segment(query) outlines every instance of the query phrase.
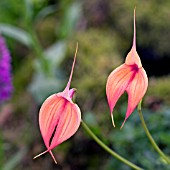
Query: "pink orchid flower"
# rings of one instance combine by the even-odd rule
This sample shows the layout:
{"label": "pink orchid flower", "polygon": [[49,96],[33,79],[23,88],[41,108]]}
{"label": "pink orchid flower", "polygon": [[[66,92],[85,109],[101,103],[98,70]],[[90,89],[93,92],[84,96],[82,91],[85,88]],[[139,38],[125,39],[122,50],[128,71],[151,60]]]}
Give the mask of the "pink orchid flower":
{"label": "pink orchid flower", "polygon": [[60,144],[65,141],[73,135],[75,134],[78,129],[80,125],[81,119],[81,112],[77,104],[73,103],[72,98],[74,94],[75,90],[76,89],[69,89],[73,73],[75,63],[76,59],[76,56],[78,48],[78,43],[77,45],[73,63],[71,72],[68,83],[66,87],[63,92],[60,92],[56,94],[54,94],[48,97],[42,105],[40,109],[39,118],[39,124],[42,137],[47,148],[47,150],[34,157],[34,159],[48,152],[50,153],[55,163],[57,163],[57,162],[51,150]]}
{"label": "pink orchid flower", "polygon": [[112,113],[116,103],[122,94],[126,91],[128,95],[128,105],[126,113],[125,119],[121,127],[121,129],[128,118],[134,110],[143,97],[146,92],[148,85],[148,79],[145,71],[142,66],[141,61],[138,54],[136,50],[136,34],[135,13],[135,8],[134,10],[134,31],[133,44],[131,49],[126,58],[125,63],[118,67],[114,70],[112,71],[107,80],[106,89],[107,98],[110,109],[111,116],[113,125],[115,127],[113,116],[113,113]]}

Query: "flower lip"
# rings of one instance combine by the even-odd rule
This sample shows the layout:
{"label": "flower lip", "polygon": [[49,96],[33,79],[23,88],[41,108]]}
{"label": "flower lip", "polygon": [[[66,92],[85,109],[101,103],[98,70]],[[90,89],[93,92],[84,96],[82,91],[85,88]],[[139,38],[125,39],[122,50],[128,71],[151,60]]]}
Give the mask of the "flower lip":
{"label": "flower lip", "polygon": [[137,65],[138,68],[142,68],[142,64],[138,54],[135,48],[133,46],[132,48],[128,54],[127,55],[126,60],[125,58],[125,63],[128,67],[129,66]]}
{"label": "flower lip", "polygon": [[71,99],[72,99],[77,90],[76,88],[73,88],[69,90],[69,95]]}

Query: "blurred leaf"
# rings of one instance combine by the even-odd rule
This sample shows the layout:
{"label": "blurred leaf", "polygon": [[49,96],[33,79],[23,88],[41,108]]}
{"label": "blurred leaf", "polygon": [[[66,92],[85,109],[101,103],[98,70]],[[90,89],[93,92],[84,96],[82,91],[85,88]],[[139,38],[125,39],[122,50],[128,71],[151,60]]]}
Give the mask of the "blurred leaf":
{"label": "blurred leaf", "polygon": [[29,47],[31,46],[32,42],[30,35],[25,31],[20,28],[13,26],[9,24],[6,24],[0,23],[0,33],[10,37],[16,40]]}
{"label": "blurred leaf", "polygon": [[45,50],[45,54],[49,60],[51,68],[52,67],[54,67],[59,66],[59,65],[64,57],[66,53],[66,41],[62,40],[64,41],[59,41],[53,44]]}
{"label": "blurred leaf", "polygon": [[17,165],[17,164],[21,163],[20,162],[26,154],[27,153],[27,149],[25,148],[22,149],[16,153],[16,154],[12,156],[12,158],[8,161],[6,163],[3,167],[2,170],[13,170]]}
{"label": "blurred leaf", "polygon": [[32,82],[29,87],[29,90],[35,99],[38,103],[42,103],[49,95],[56,93],[61,90],[61,89],[63,86],[63,80],[57,79],[54,77],[46,77],[44,74],[38,73],[39,74],[35,74],[33,78]]}
{"label": "blurred leaf", "polygon": [[42,9],[37,15],[35,19],[35,22],[43,20],[45,17],[55,12],[56,10],[56,5],[51,5],[49,6],[48,6]]}
{"label": "blurred leaf", "polygon": [[45,50],[45,55],[50,67],[50,71],[51,75],[45,75],[40,64],[38,60],[35,61],[36,74],[35,74],[31,83],[29,87],[29,91],[31,92],[35,99],[38,103],[42,103],[48,96],[59,91],[60,91],[63,86],[64,81],[63,78],[63,74],[57,68],[64,57],[66,52],[66,41],[58,41]]}
{"label": "blurred leaf", "polygon": [[[56,68],[57,68],[64,57],[66,52],[66,41],[59,41],[53,44],[44,51],[44,54],[48,63],[49,63],[50,69],[50,74],[51,72],[53,77],[54,76],[56,72]],[[41,74],[43,74],[43,68],[42,68],[40,63],[39,60],[35,60],[35,65],[34,65],[37,72]]]}
{"label": "blurred leaf", "polygon": [[76,25],[76,23],[81,15],[82,9],[82,3],[81,3],[77,1],[75,2],[68,7],[65,13],[65,15],[62,22],[62,25],[59,31],[59,35],[61,38],[65,38],[69,36],[73,31]]}
{"label": "blurred leaf", "polygon": [[24,0],[25,4],[25,7],[26,11],[25,9],[26,18],[28,21],[32,21],[33,13],[33,4],[32,0]]}

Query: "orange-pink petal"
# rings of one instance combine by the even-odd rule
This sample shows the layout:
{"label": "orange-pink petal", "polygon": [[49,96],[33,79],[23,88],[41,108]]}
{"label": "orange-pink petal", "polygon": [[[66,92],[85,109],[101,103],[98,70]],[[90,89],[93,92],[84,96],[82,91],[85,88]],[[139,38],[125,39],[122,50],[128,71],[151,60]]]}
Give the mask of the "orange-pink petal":
{"label": "orange-pink petal", "polygon": [[126,90],[128,94],[128,106],[127,108],[125,120],[123,124],[124,124],[127,119],[131,114],[134,110],[143,97],[146,92],[148,85],[148,79],[145,71],[143,68],[139,69],[137,73],[135,75],[133,79],[134,80],[130,82]]}
{"label": "orange-pink petal", "polygon": [[109,107],[110,107],[110,111],[112,118],[113,126],[114,124],[112,113],[116,103],[120,97],[125,91],[131,80],[131,78],[133,74],[133,72],[131,72],[131,67],[130,67],[125,64],[124,64],[120,66],[113,71],[112,71],[107,80],[106,89],[106,93],[108,101]]}
{"label": "orange-pink petal", "polygon": [[128,94],[128,107],[126,115],[126,119],[127,118],[130,116],[130,112],[134,109],[143,97],[146,92],[148,85],[148,79],[145,71],[142,67],[136,74],[133,80],[129,85],[126,90]]}
{"label": "orange-pink petal", "polygon": [[40,130],[45,144],[53,159],[55,159],[51,151],[52,149],[72,136],[77,130],[80,125],[81,119],[81,114],[80,110],[78,106],[72,102],[68,101],[66,98],[62,97],[60,92],[60,94],[55,94],[47,98],[43,104],[40,110],[39,119]]}
{"label": "orange-pink petal", "polygon": [[44,141],[47,148],[50,146],[50,139],[54,131],[55,127],[59,120],[60,115],[63,109],[63,104],[65,100],[61,97],[58,97],[57,94],[54,94],[52,95],[46,99],[42,106],[41,105],[39,116],[39,124],[41,133]]}
{"label": "orange-pink petal", "polygon": [[79,107],[75,104],[68,101],[66,101],[64,110],[60,116],[60,118],[57,126],[56,131],[52,140],[50,148],[54,148],[55,147],[59,144],[63,142],[72,136],[77,131],[79,126],[80,126],[81,118],[81,113]]}

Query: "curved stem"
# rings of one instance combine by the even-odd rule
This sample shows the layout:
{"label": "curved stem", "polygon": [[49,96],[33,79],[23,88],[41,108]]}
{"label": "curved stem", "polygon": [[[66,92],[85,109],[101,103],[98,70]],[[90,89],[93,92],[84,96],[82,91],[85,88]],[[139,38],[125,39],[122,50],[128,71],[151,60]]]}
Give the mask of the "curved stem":
{"label": "curved stem", "polygon": [[82,122],[81,120],[82,126],[85,130],[95,141],[95,142],[99,144],[103,149],[114,157],[116,158],[125,164],[136,170],[143,170],[143,169],[134,164],[121,156],[115,152],[102,142],[89,128],[86,123],[82,120]]}
{"label": "curved stem", "polygon": [[142,112],[141,107],[142,99],[138,105],[138,111],[142,124],[143,127],[146,134],[152,145],[161,157],[169,164],[170,164],[170,160],[161,150],[158,146],[157,144],[150,133],[145,122]]}

